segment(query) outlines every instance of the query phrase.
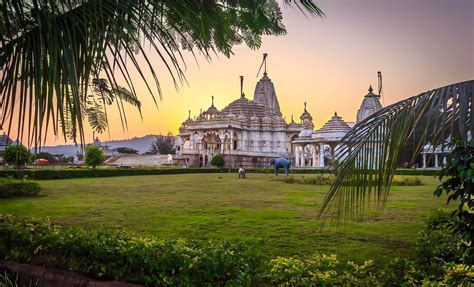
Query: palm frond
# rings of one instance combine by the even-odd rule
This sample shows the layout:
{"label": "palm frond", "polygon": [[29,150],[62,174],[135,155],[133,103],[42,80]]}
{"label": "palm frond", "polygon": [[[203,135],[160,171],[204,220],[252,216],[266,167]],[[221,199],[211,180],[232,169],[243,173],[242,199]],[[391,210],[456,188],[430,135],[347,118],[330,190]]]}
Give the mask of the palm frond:
{"label": "palm frond", "polygon": [[[123,83],[132,96],[120,98],[137,106],[138,98],[131,75],[133,69],[145,84],[149,93],[156,102],[156,96],[161,97],[161,85],[152,55],[156,55],[171,76],[176,87],[185,80],[184,73],[185,65],[181,50],[197,51],[207,59],[218,52],[230,57],[234,45],[244,42],[252,48],[260,47],[262,35],[282,35],[285,31],[277,0],[254,1],[134,0],[95,0],[31,1],[3,0],[0,6],[0,85],[1,105],[0,123],[9,133],[16,127],[19,139],[28,136],[28,145],[38,146],[45,140],[48,130],[52,129],[55,134],[62,132],[66,141],[68,124],[63,123],[66,117],[75,128],[74,138],[79,136],[79,142],[84,143],[83,106],[87,99],[89,84],[96,78],[107,79],[110,90]],[[318,7],[310,0],[295,2],[313,15],[323,15]],[[122,125],[126,123],[126,113],[122,106],[118,105],[121,112]],[[104,101],[110,95],[102,89]],[[140,65],[139,58],[144,59],[145,65]],[[148,42],[150,50],[143,48]]]}
{"label": "palm frond", "polygon": [[425,144],[429,143],[434,147],[438,146],[445,147],[451,139],[458,139],[461,143],[466,144],[474,133],[474,81],[466,81],[431,90],[388,106],[355,125],[353,129],[342,139],[342,143],[336,150],[336,160],[339,164],[335,167],[336,178],[335,182],[325,197],[320,213],[323,218],[334,220],[351,220],[363,218],[366,209],[382,209],[387,199],[394,172],[397,167],[402,150],[415,129],[423,131],[416,146],[413,157],[420,154]]}
{"label": "palm frond", "polygon": [[99,133],[105,132],[108,127],[108,120],[105,111],[104,105],[99,101],[92,95],[90,95],[87,106],[85,110],[85,113],[87,116],[89,124],[93,130]]}

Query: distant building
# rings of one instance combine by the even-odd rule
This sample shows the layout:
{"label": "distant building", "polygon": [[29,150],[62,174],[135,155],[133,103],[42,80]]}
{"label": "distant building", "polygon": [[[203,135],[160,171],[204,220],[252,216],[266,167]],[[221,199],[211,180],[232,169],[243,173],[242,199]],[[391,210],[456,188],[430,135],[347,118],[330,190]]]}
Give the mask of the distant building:
{"label": "distant building", "polygon": [[[328,161],[334,157],[334,150],[344,136],[351,128],[353,123],[347,124],[336,112],[331,119],[318,130],[314,130],[313,118],[307,110],[306,102],[298,124],[292,118],[288,124],[282,116],[274,85],[265,71],[263,77],[257,82],[253,98],[249,100],[242,91],[240,97],[229,104],[221,110],[214,106],[213,98],[209,108],[192,119],[190,111],[187,119],[180,125],[177,146],[177,156],[189,165],[203,167],[210,166],[210,162],[213,156],[218,154],[224,157],[227,166],[253,167],[256,159],[259,165],[267,164],[269,158],[282,156],[292,159],[293,166],[300,167],[324,167]],[[382,108],[379,95],[374,94],[371,86],[357,113],[358,122]]]}
{"label": "distant building", "polygon": [[[335,112],[333,117],[323,125],[319,130],[312,130],[312,122],[309,126],[309,121],[312,117],[307,113],[305,105],[305,110],[301,118],[307,120],[307,123],[296,138],[292,140],[291,145],[292,145],[293,165],[297,167],[305,167],[320,168],[324,167],[334,159],[334,154],[336,149],[341,143],[342,138],[348,133],[356,123],[346,122]],[[380,102],[380,95],[374,94],[371,86],[369,86],[369,93],[365,96],[357,113],[357,123],[383,108]]]}
{"label": "distant building", "polygon": [[253,166],[255,161],[251,159],[256,157],[262,165],[268,158],[282,156],[291,157],[291,142],[303,128],[303,123],[297,124],[293,122],[288,124],[282,116],[273,83],[265,72],[263,76],[256,85],[253,99],[247,99],[243,91],[239,97],[221,110],[215,107],[213,101],[209,108],[192,119],[190,114],[182,124],[179,130],[179,156],[183,157],[189,165],[198,166],[210,166],[210,161],[214,155],[219,154],[223,156],[227,165],[236,166]]}

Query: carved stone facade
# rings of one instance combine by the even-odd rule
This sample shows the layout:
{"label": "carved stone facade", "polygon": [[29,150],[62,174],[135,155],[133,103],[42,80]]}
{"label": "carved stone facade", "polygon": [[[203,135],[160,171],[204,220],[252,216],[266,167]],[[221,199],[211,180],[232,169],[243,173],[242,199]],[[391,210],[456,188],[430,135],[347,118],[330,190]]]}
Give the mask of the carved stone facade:
{"label": "carved stone facade", "polygon": [[212,104],[206,111],[201,113],[195,118],[188,117],[182,124],[179,130],[179,150],[178,154],[189,166],[210,166],[210,161],[214,155],[219,154],[224,157],[227,166],[238,166],[249,167],[265,165],[270,157],[291,157],[291,142],[302,129],[302,124],[286,123],[281,113],[274,85],[266,73],[257,83],[253,100],[247,99],[244,93],[220,111]]}
{"label": "carved stone facade", "polygon": [[[318,130],[314,130],[313,118],[304,104],[304,110],[300,118],[300,123],[296,123],[293,119],[288,124],[282,116],[274,85],[265,71],[263,77],[257,82],[253,99],[248,99],[242,91],[240,97],[232,102],[221,110],[214,106],[214,100],[206,111],[200,113],[197,117],[191,118],[191,113],[181,125],[178,136],[177,156],[184,161],[186,165],[205,167],[210,166],[211,158],[218,154],[224,157],[226,166],[239,167],[253,167],[266,166],[270,157],[286,157],[292,159],[292,165],[298,167],[324,167],[334,156],[334,150],[341,141],[342,138],[352,127],[336,114]],[[368,97],[373,98],[369,93],[364,100],[358,112],[365,116],[382,107],[377,97],[370,100],[373,105],[365,104]]]}

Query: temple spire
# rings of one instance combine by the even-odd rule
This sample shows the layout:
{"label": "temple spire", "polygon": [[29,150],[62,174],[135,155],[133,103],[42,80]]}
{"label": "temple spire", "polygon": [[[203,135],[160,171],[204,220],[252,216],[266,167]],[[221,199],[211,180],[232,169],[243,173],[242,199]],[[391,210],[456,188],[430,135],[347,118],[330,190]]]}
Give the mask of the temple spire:
{"label": "temple spire", "polygon": [[188,119],[191,119],[191,110],[188,110]]}
{"label": "temple spire", "polygon": [[243,86],[244,76],[240,76],[240,88],[241,98],[245,98],[245,95],[243,91]]}
{"label": "temple spire", "polygon": [[211,106],[214,106],[214,96],[211,96],[212,100],[212,102]]}
{"label": "temple spire", "polygon": [[308,103],[304,102],[304,112],[307,112],[307,104]]}
{"label": "temple spire", "polygon": [[370,84],[368,91],[370,93],[374,92],[373,91],[373,89],[371,85]]}

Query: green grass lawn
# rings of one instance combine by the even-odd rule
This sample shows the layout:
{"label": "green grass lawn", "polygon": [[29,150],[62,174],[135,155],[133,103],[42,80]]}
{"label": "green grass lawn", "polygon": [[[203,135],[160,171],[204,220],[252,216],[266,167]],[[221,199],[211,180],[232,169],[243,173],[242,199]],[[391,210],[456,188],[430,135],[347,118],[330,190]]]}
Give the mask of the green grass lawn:
{"label": "green grass lawn", "polygon": [[271,175],[259,174],[248,174],[248,178],[239,180],[236,174],[185,174],[181,175],[139,176],[39,181],[43,189],[39,197],[0,200],[0,213],[39,218],[50,217],[52,222],[75,225],[86,228],[120,228],[144,234],[152,234],[164,239],[209,239],[242,240],[248,242],[253,250],[268,256],[306,256],[317,253],[336,254],[341,258],[358,261],[374,259],[381,264],[391,257],[410,255],[419,230],[423,225],[423,220],[435,209],[444,206],[445,200],[432,197],[437,181],[432,177],[423,177],[424,186],[406,187],[393,187],[390,199],[384,212],[373,216],[366,222],[349,224],[338,230],[320,229],[322,223],[316,218],[323,196],[330,186],[320,186],[285,183]]}

